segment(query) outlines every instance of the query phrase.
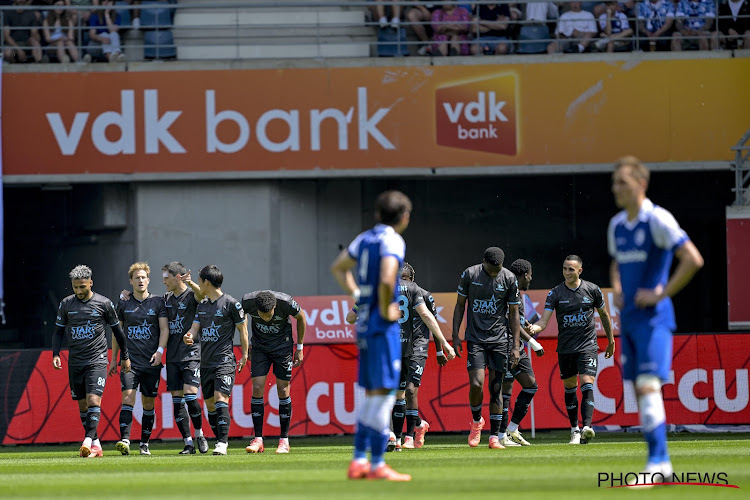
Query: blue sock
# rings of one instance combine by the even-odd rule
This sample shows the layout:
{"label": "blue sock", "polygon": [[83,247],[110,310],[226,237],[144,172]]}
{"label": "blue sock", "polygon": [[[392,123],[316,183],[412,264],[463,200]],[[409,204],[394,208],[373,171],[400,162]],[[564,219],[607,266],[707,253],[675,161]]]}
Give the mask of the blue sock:
{"label": "blue sock", "polygon": [[362,422],[358,422],[357,425],[354,438],[354,460],[366,460],[367,456],[367,451],[370,444],[369,433],[367,427]]}
{"label": "blue sock", "polygon": [[390,432],[383,432],[379,430],[368,428],[370,434],[371,448],[371,463],[373,468],[385,462],[384,461],[384,456],[390,435]]}
{"label": "blue sock", "polygon": [[669,456],[667,447],[666,428],[666,416],[662,396],[660,392],[652,392],[639,397],[639,407],[640,419],[643,429],[643,434],[648,446],[648,464],[657,464],[669,460]]}

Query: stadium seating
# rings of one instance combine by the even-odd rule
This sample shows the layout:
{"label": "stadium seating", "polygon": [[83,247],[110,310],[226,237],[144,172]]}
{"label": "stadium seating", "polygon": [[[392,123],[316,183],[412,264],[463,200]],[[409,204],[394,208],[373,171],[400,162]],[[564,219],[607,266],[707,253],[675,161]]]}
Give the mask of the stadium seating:
{"label": "stadium seating", "polygon": [[172,31],[170,30],[144,31],[144,59],[164,59],[175,58],[177,54]]}

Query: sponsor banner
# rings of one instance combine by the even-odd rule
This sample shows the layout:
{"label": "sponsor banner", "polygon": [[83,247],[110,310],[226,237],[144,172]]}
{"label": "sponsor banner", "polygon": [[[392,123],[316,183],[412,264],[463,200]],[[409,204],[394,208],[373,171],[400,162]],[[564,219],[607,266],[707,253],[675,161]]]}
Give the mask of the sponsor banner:
{"label": "sponsor banner", "polygon": [[727,240],[727,281],[728,303],[728,324],[730,329],[750,329],[750,306],[747,299],[750,294],[750,261],[747,257],[747,250],[750,246],[750,209],[746,207],[728,207],[726,224]]}
{"label": "sponsor banner", "polygon": [[[307,327],[304,343],[309,344],[354,343],[356,338],[356,327],[346,323],[345,318],[353,304],[351,298],[346,296],[304,296],[295,298],[305,312],[307,319]],[[444,336],[450,340],[452,335],[452,325],[457,293],[434,293],[437,309],[437,319]],[[548,290],[531,290],[523,292],[526,317],[531,322],[537,321],[543,312]],[[612,289],[602,289],[605,300],[605,307],[609,311],[615,335],[619,335],[619,311],[614,304]],[[537,338],[557,338],[556,318],[554,313],[546,328]],[[602,337],[606,336],[601,324],[598,313],[595,313],[597,334]],[[463,338],[466,319],[464,318],[461,331],[461,338]],[[296,336],[296,322],[292,322],[293,328]]]}
{"label": "sponsor banner", "polygon": [[[668,423],[681,425],[694,424],[750,424],[748,376],[750,353],[735,346],[750,344],[750,334],[675,336],[673,367],[664,392]],[[306,347],[304,364],[293,372],[291,392],[293,406],[291,432],[292,436],[352,433],[354,428],[357,408],[363,394],[356,384],[356,347],[352,345],[318,345]],[[13,383],[24,390],[15,409],[4,408],[11,417],[2,444],[77,442],[84,438],[76,403],[70,399],[67,370],[53,370],[51,351],[43,351],[33,366],[36,356],[27,360],[34,372],[26,379],[14,378]],[[468,377],[464,359],[456,359],[443,368],[437,367],[432,345],[419,394],[421,416],[430,423],[433,431],[466,432],[470,414],[468,403]],[[595,386],[594,425],[638,425],[636,398],[632,384],[622,382],[619,358],[607,360],[599,353],[599,373]],[[532,353],[531,359],[539,388],[533,403],[535,424],[538,429],[567,428],[569,424],[563,400],[564,393],[555,352],[556,339],[541,340],[546,353],[541,358]],[[237,376],[230,404],[232,420],[230,435],[234,437],[254,436],[250,407],[252,387],[248,369]],[[102,416],[98,434],[106,441],[118,440],[118,422],[121,397],[119,380],[109,377],[102,401]],[[156,404],[156,422],[152,439],[179,439],[180,435],[174,423],[171,398],[162,380]],[[277,436],[279,428],[278,403],[273,374],[267,381],[264,435]],[[137,397],[132,436],[136,440],[140,434],[141,406]],[[530,428],[531,417],[527,416],[520,426],[524,429]],[[67,353],[63,352],[63,364],[67,366]],[[210,436],[210,429],[205,419],[204,428]],[[512,405],[519,390],[516,383]],[[605,339],[599,339],[600,348],[605,346]]]}
{"label": "sponsor banner", "polygon": [[[4,174],[110,174],[194,172],[308,171],[366,169],[603,164],[633,149],[647,162],[692,162],[730,160],[731,147],[746,129],[745,75],[750,71],[750,59],[728,59],[595,62],[496,65],[140,72],[11,73],[5,77],[4,88],[14,99],[5,101],[2,114],[11,123],[24,123],[25,127],[4,127],[2,141],[13,146],[4,151]],[[661,82],[654,89],[642,83]]]}

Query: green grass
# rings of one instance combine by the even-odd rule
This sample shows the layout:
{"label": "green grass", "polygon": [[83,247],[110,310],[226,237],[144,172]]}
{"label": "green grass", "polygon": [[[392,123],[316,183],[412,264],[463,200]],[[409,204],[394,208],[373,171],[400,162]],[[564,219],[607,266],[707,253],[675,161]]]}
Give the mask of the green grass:
{"label": "green grass", "polygon": [[738,485],[741,489],[704,486],[661,486],[648,491],[597,488],[597,472],[638,472],[644,466],[645,448],[638,434],[600,434],[593,443],[583,446],[567,446],[568,433],[546,432],[538,434],[531,447],[488,450],[486,433],[478,449],[468,449],[465,435],[428,435],[426,448],[387,454],[387,460],[396,470],[413,474],[411,483],[390,483],[346,480],[345,474],[351,455],[351,437],[291,439],[292,452],[287,456],[274,454],[276,440],[268,439],[269,449],[262,455],[249,455],[244,452],[245,441],[230,441],[228,456],[176,456],[182,446],[178,443],[152,443],[152,457],[119,456],[111,443],[104,444],[105,456],[100,459],[78,459],[76,446],[29,446],[0,448],[0,498],[60,498],[64,497],[113,498],[198,498],[214,500],[243,497],[348,499],[353,498],[468,498],[472,497],[537,499],[628,498],[711,498],[748,498],[750,488],[750,434],[696,434],[670,435],[670,450],[676,472],[726,472],[729,484]]}

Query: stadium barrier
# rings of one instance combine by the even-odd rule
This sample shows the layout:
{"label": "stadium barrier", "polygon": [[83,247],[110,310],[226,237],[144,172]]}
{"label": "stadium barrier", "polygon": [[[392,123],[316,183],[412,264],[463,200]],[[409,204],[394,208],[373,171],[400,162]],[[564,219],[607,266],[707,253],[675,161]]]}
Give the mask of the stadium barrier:
{"label": "stadium barrier", "polygon": [[[672,371],[664,392],[668,424],[750,424],[748,377],[750,353],[736,346],[750,344],[750,334],[676,335]],[[38,351],[0,351],[0,432],[0,444],[80,442],[83,435],[77,405],[71,400],[67,372],[67,351],[63,352],[63,371],[53,370],[51,350]],[[293,406],[291,436],[343,434],[353,432],[360,393],[356,386],[356,345],[307,345],[303,365],[293,371],[291,394]],[[461,432],[467,430],[470,418],[465,360],[458,359],[441,368],[437,366],[432,345],[419,395],[421,416],[431,424],[431,431]],[[595,386],[596,407],[593,425],[630,426],[639,424],[633,387],[622,382],[619,355],[608,361],[600,352],[598,377]],[[563,401],[563,388],[558,371],[555,339],[541,339],[546,354],[541,357],[531,354],[539,390],[533,402],[533,416],[536,429],[568,428],[569,424]],[[252,391],[249,369],[237,375],[230,404],[232,420],[230,437],[253,436],[250,402]],[[110,376],[103,397],[99,434],[104,441],[118,440],[118,422],[121,397],[119,379]],[[156,422],[151,439],[179,439],[180,435],[173,421],[171,396],[166,390],[163,369],[159,396],[156,401]],[[265,436],[279,435],[278,401],[274,377],[270,373],[266,389]],[[133,436],[140,436],[141,407],[139,396],[134,413]],[[521,425],[522,429],[529,429],[532,416],[528,415]],[[604,347],[606,340],[599,338],[600,348]],[[211,434],[206,419],[203,427]],[[516,384],[512,404],[518,391]]]}

